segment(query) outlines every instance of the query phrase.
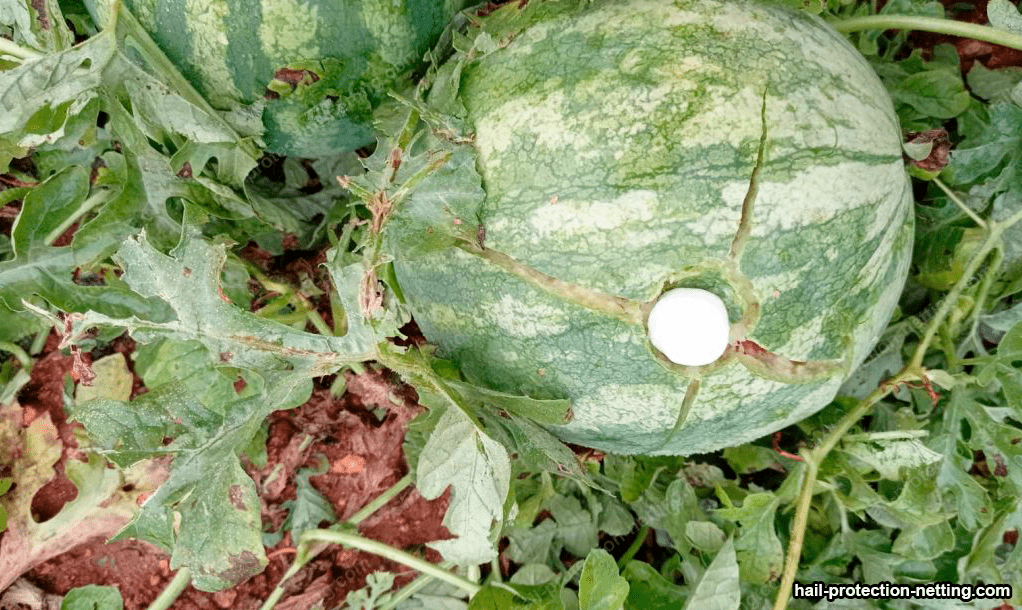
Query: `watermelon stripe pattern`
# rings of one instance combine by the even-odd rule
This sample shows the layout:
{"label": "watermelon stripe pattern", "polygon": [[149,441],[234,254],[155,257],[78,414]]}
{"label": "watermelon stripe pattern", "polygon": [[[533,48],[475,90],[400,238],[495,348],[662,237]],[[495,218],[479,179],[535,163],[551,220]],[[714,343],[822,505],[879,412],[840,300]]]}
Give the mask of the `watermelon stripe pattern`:
{"label": "watermelon stripe pattern", "polygon": [[320,156],[345,152],[372,142],[371,113],[390,88],[402,86],[458,10],[465,4],[465,0],[186,0],[124,0],[127,6],[168,56],[214,107],[226,110],[260,101],[278,70],[286,68],[305,69],[316,74],[318,79],[307,95],[268,102],[264,114],[267,144],[275,153]]}
{"label": "watermelon stripe pattern", "polygon": [[[422,332],[474,382],[504,392],[573,400],[574,420],[552,429],[566,441],[618,453],[693,454],[750,441],[803,418],[827,405],[846,376],[867,356],[891,316],[907,275],[913,236],[912,195],[902,162],[900,128],[889,97],[865,60],[839,35],[813,16],[741,1],[596,0],[589,2],[532,0],[524,9],[512,2],[493,15],[497,23],[522,23],[489,52],[451,60],[463,62],[462,71],[452,71],[474,138],[476,163],[486,195],[478,217],[486,232],[486,247],[563,282],[650,305],[667,287],[687,286],[712,290],[726,302],[735,342],[748,341],[785,360],[834,364],[832,374],[802,379],[765,378],[729,352],[719,362],[694,370],[672,366],[648,344],[645,328],[555,296],[460,248],[395,263],[398,280]],[[700,383],[684,422],[674,431],[686,392],[695,379]],[[749,204],[748,233],[737,252],[730,252],[742,220],[743,203]],[[754,201],[745,202],[755,171]],[[752,321],[748,329],[734,323],[744,317]]]}

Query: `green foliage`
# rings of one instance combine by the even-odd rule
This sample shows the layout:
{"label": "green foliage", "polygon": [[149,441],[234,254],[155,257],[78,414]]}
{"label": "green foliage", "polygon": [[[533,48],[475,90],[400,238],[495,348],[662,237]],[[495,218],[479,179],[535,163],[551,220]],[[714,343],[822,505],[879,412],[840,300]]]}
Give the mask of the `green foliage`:
{"label": "green foliage", "polygon": [[61,610],[122,610],[123,602],[120,592],[116,587],[106,586],[87,585],[82,587],[78,587],[68,592],[61,603]]}
{"label": "green foliage", "polygon": [[[392,265],[398,256],[417,261],[456,244],[485,246],[482,176],[462,139],[470,135],[456,87],[460,66],[439,68],[429,105],[408,99],[376,115],[390,137],[362,162],[352,156],[274,161],[274,171],[256,170],[259,116],[214,112],[128,16],[98,33],[75,3],[0,1],[0,175],[21,185],[0,191],[0,205],[21,201],[10,233],[0,243],[0,591],[30,567],[94,536],[136,537],[170,551],[172,569],[188,567],[198,588],[217,591],[262,570],[265,541],[290,532],[295,543],[337,517],[309,480],[323,469],[300,469],[282,531],[263,533],[259,497],[238,456],[264,453],[266,415],[304,402],[314,379],[373,358],[414,386],[427,411],[409,426],[404,451],[421,495],[452,497],[444,522],[454,537],[435,543],[453,580],[394,591],[392,574],[376,573],[346,601],[354,608],[529,610],[767,608],[788,575],[801,583],[1017,583],[1022,581],[1022,510],[1022,237],[1021,70],[972,67],[962,80],[957,56],[945,45],[926,55],[909,47],[906,33],[879,30],[850,36],[883,78],[906,130],[946,129],[951,161],[918,184],[916,244],[910,281],[879,344],[826,409],[775,436],[703,456],[642,457],[574,451],[549,431],[574,416],[572,403],[556,394],[530,397],[478,386],[430,346],[398,347],[388,342],[409,319]],[[134,352],[93,362],[94,386],[66,381],[68,414],[86,428],[78,443],[88,461],[68,460],[64,469],[78,495],[45,523],[32,518],[32,499],[53,477],[63,446],[48,414],[28,413],[17,402],[51,326],[66,348],[88,351],[126,331],[137,342]],[[325,248],[335,334],[305,332],[305,316],[279,323],[274,312],[251,313],[248,282],[273,282],[239,257],[240,245],[254,242],[276,255],[295,237],[301,246]],[[499,49],[523,23],[497,16],[472,38],[454,33],[453,47],[482,55]],[[116,589],[90,586],[69,592],[62,608],[121,608]],[[878,599],[861,604],[882,609],[997,606],[1002,600],[931,602]],[[944,15],[936,1],[891,0],[881,14]],[[828,19],[868,15],[867,3],[829,2],[822,9]],[[1018,24],[1006,2],[989,2],[990,19],[1006,29]],[[807,600],[788,600],[788,587],[778,603],[800,610],[819,606]],[[148,391],[131,398],[130,364]],[[303,287],[285,287],[285,307],[295,307]],[[816,13],[816,2],[778,0]],[[325,188],[308,194],[313,173]],[[794,532],[805,534],[801,547],[790,547]],[[75,47],[65,17],[82,39]],[[59,238],[77,223],[71,243]],[[333,178],[350,175],[348,191]]]}

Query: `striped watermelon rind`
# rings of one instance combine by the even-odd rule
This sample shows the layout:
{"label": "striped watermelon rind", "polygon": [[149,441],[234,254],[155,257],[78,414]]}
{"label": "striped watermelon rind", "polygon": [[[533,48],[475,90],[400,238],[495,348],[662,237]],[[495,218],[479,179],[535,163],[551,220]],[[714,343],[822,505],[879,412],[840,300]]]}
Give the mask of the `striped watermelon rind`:
{"label": "striped watermelon rind", "polygon": [[[463,0],[204,0],[124,0],[128,7],[165,53],[214,107],[224,110],[263,102],[268,87],[285,95],[266,101],[263,113],[267,149],[278,154],[315,157],[346,152],[373,143],[372,112],[390,89],[403,87],[457,11],[466,4]],[[308,84],[274,82],[275,76],[285,69],[309,72]],[[89,0],[102,6],[102,0]]]}
{"label": "striped watermelon rind", "polygon": [[[460,52],[440,69],[427,103],[451,125],[465,124],[483,195],[473,218],[452,218],[460,227],[417,226],[423,238],[479,223],[479,237],[424,255],[395,253],[395,273],[403,294],[424,335],[474,383],[503,392],[572,400],[574,419],[551,430],[567,441],[618,453],[693,454],[753,440],[810,415],[830,402],[844,379],[864,360],[889,320],[907,275],[913,236],[912,196],[901,153],[901,132],[888,95],[862,56],[820,19],[774,6],[722,0],[533,0],[523,8],[516,2],[496,10],[460,39]],[[732,323],[732,347],[716,362],[702,368],[671,365],[647,341],[643,317],[659,294],[678,285],[710,289],[725,301]],[[442,206],[449,193],[440,192],[433,205]],[[414,243],[407,235],[390,243]]]}

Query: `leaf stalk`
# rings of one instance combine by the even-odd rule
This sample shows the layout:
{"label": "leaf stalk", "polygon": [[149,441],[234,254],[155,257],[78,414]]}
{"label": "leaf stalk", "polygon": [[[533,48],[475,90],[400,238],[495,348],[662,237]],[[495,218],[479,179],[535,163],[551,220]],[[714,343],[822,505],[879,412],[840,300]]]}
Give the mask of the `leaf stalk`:
{"label": "leaf stalk", "polygon": [[190,583],[192,578],[189,567],[181,567],[177,572],[174,577],[164,588],[155,600],[148,606],[147,610],[165,610],[171,606]]}
{"label": "leaf stalk", "polygon": [[32,60],[42,58],[42,54],[27,48],[23,47],[8,39],[0,37],[0,56],[7,56],[17,61]]}
{"label": "leaf stalk", "polygon": [[837,32],[846,33],[862,30],[886,30],[891,29],[924,31],[955,36],[988,42],[1010,48],[1022,50],[1022,35],[989,26],[932,17],[901,15],[871,15],[827,21]]}
{"label": "leaf stalk", "polygon": [[316,541],[343,545],[372,553],[404,565],[463,590],[470,596],[475,595],[482,587],[478,584],[451,572],[446,571],[432,563],[386,544],[377,541],[364,538],[356,534],[334,530],[309,530],[301,535],[301,545]]}

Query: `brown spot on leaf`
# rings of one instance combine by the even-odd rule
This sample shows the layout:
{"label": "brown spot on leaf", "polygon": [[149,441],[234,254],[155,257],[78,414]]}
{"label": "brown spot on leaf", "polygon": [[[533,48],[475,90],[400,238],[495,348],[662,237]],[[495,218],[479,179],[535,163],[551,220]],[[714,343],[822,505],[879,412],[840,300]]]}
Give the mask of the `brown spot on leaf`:
{"label": "brown spot on leaf", "polygon": [[177,172],[177,176],[181,178],[192,178],[193,175],[193,171],[190,163],[186,161],[182,166],[182,168]]}
{"label": "brown spot on leaf", "polygon": [[274,75],[274,79],[294,86],[301,84],[310,84],[318,81],[320,76],[309,70],[303,69],[281,68],[276,71]]}
{"label": "brown spot on leaf", "polygon": [[46,0],[31,0],[31,4],[34,10],[38,22],[41,29],[44,31],[50,30],[52,26],[50,22],[48,10],[46,4]]}
{"label": "brown spot on leaf", "polygon": [[229,496],[231,504],[237,509],[242,511],[246,510],[246,506],[244,502],[244,495],[243,490],[239,484],[232,484],[229,488]]}
{"label": "brown spot on leaf", "polygon": [[996,476],[1004,477],[1008,475],[1008,470],[1003,458],[1000,454],[994,456],[995,467],[993,473]]}
{"label": "brown spot on leaf", "polygon": [[96,157],[91,165],[89,181],[90,185],[94,185],[99,175],[99,170],[106,167],[105,163],[101,157]]}
{"label": "brown spot on leaf", "polygon": [[928,172],[938,172],[948,165],[951,146],[947,131],[943,129],[934,129],[921,132],[908,134],[907,142],[914,144],[931,144],[931,149],[929,154],[925,159],[917,160],[908,159],[908,163]]}
{"label": "brown spot on leaf", "polygon": [[261,572],[263,568],[262,563],[258,557],[250,551],[243,551],[237,555],[230,555],[229,560],[231,567],[216,576],[228,581],[234,583],[243,581]]}
{"label": "brown spot on leaf", "polygon": [[396,147],[391,150],[389,159],[389,163],[391,167],[393,172],[396,174],[401,164],[402,160],[402,151],[400,147]]}
{"label": "brown spot on leaf", "polygon": [[91,362],[87,361],[78,345],[71,345],[70,349],[73,360],[73,365],[70,373],[73,380],[85,386],[91,386],[95,378],[95,375],[91,368]]}
{"label": "brown spot on leaf", "polygon": [[190,277],[192,274],[192,269],[188,267],[184,267],[183,272],[184,277]]}

